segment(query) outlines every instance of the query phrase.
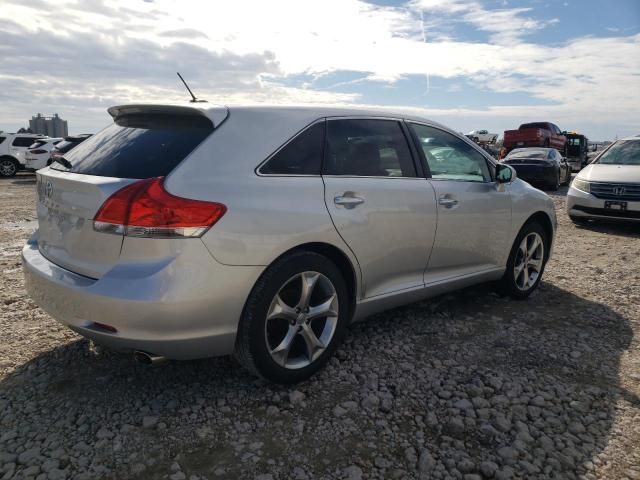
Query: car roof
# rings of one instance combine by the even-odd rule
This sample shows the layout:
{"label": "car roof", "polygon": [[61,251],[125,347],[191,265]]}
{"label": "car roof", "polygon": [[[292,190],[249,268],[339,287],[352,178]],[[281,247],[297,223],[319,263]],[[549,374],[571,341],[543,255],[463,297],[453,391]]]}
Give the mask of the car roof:
{"label": "car roof", "polygon": [[452,132],[448,127],[428,119],[407,108],[362,107],[335,105],[319,105],[303,104],[281,105],[257,104],[238,104],[220,105],[203,102],[182,102],[177,103],[156,104],[152,103],[119,105],[108,108],[109,113],[114,118],[120,115],[139,113],[181,113],[196,112],[209,118],[216,126],[221,123],[231,111],[255,112],[276,111],[283,113],[289,111],[293,114],[304,114],[310,117],[320,118],[325,117],[360,117],[364,116],[400,118],[435,125]]}

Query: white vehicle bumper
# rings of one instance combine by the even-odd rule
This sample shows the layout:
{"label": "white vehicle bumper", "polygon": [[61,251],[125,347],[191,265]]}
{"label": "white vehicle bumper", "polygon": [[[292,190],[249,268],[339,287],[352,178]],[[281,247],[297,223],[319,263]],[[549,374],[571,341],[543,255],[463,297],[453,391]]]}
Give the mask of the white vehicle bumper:
{"label": "white vehicle bumper", "polygon": [[597,198],[593,195],[571,187],[567,193],[566,202],[566,209],[569,216],[577,218],[587,218],[629,221],[640,222],[640,202],[636,201],[626,201],[626,210],[607,208],[608,203],[613,200]]}

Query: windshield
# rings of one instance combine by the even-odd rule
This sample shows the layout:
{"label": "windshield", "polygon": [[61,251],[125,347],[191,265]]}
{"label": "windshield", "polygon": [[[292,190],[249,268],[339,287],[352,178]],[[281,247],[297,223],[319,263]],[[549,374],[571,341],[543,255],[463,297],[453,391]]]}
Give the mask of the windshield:
{"label": "windshield", "polygon": [[640,140],[622,140],[617,142],[601,155],[597,162],[600,164],[634,165],[640,165]]}
{"label": "windshield", "polygon": [[543,150],[524,150],[520,151],[513,151],[508,154],[506,158],[507,159],[547,159],[547,151]]}

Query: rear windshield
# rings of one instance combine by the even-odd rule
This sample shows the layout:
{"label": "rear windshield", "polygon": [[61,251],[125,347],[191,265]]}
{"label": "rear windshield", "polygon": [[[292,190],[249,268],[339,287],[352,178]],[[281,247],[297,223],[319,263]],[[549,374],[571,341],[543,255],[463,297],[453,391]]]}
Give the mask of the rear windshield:
{"label": "rear windshield", "polygon": [[519,129],[528,129],[537,128],[547,130],[549,129],[549,125],[548,123],[540,122],[536,122],[534,123],[529,123],[520,125]]}
{"label": "rear windshield", "polygon": [[41,146],[46,144],[48,142],[45,140],[40,140],[35,142],[28,148],[32,149],[37,148]]}
{"label": "rear windshield", "polygon": [[59,170],[83,174],[100,176],[141,179],[167,175],[213,131],[213,125],[206,117],[181,115],[127,115],[116,119],[114,123],[86,140],[63,156],[67,161],[53,163],[52,168]]}
{"label": "rear windshield", "polygon": [[514,151],[508,154],[505,160],[512,159],[526,159],[524,158],[533,159],[546,159],[548,155],[547,151],[543,150],[532,150],[528,151]]}
{"label": "rear windshield", "polygon": [[69,151],[73,147],[78,143],[74,142],[65,140],[60,142],[56,145],[56,150],[62,153],[65,153]]}

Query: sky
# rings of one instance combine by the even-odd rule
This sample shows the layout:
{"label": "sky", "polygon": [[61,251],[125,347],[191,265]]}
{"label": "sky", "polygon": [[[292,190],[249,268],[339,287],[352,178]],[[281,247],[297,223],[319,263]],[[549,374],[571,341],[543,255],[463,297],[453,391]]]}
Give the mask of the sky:
{"label": "sky", "polygon": [[127,103],[182,101],[189,98],[175,73],[180,70],[198,97],[220,104],[275,103],[351,104],[408,110],[465,133],[478,128],[500,133],[529,121],[552,121],[564,130],[579,131],[595,141],[640,134],[640,0],[415,0],[403,1],[369,0],[176,1],[172,0],[2,0],[0,11],[0,130],[13,131],[27,125],[31,115],[57,113],[69,122],[70,133],[94,133],[110,123],[107,107]]}

